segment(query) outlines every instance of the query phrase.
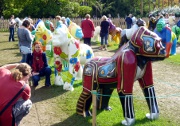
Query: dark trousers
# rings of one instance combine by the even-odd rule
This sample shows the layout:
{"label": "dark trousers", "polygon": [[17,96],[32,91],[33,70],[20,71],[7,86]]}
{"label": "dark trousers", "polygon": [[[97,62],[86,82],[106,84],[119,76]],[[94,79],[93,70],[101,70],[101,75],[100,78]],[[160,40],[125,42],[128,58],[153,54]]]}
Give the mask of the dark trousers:
{"label": "dark trousers", "polygon": [[51,73],[51,69],[49,66],[44,68],[39,72],[39,75],[32,76],[32,79],[34,86],[37,86],[39,81],[40,81],[40,78],[44,76],[45,76],[45,86],[50,86],[51,84],[50,77]]}
{"label": "dark trousers", "polygon": [[128,24],[127,22],[127,29],[130,29],[131,28],[131,24]]}
{"label": "dark trousers", "polygon": [[14,38],[14,28],[9,28],[10,33],[9,37],[9,41],[12,41],[10,40],[15,41]]}
{"label": "dark trousers", "polygon": [[91,38],[84,38],[84,44],[86,44],[90,46],[91,46]]}

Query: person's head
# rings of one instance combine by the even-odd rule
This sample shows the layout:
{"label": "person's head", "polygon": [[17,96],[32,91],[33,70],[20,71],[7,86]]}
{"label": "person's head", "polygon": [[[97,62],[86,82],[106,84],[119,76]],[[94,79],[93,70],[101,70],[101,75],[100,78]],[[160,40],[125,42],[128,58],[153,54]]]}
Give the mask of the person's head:
{"label": "person's head", "polygon": [[61,16],[59,15],[57,15],[56,18],[57,20],[61,20]]}
{"label": "person's head", "polygon": [[33,20],[30,18],[28,18],[29,22],[32,24],[33,24]]}
{"label": "person's head", "polygon": [[104,21],[108,19],[105,15],[104,16],[103,14],[102,19]]}
{"label": "person's head", "polygon": [[165,15],[165,18],[169,18],[169,14],[167,12]]}
{"label": "person's head", "polygon": [[21,80],[28,81],[31,76],[31,67],[26,63],[21,63],[21,64],[17,66],[14,70],[13,72],[12,70],[12,77],[13,77],[16,82],[17,80],[17,82]]}
{"label": "person's head", "polygon": [[22,24],[22,26],[27,27],[25,28],[29,28],[30,24],[30,21],[28,20],[24,20]]}
{"label": "person's head", "polygon": [[14,15],[11,15],[11,19],[14,19]]}
{"label": "person's head", "polygon": [[37,41],[35,43],[34,41],[33,47],[35,52],[42,52],[42,46],[41,42]]}
{"label": "person's head", "polygon": [[158,32],[162,31],[163,29],[166,25],[166,24],[164,20],[165,19],[159,19],[159,20],[156,25],[156,28]]}
{"label": "person's head", "polygon": [[90,14],[86,14],[85,18],[88,19],[90,18]]}
{"label": "person's head", "polygon": [[61,20],[65,25],[66,22],[66,18],[64,17],[62,17]]}
{"label": "person's head", "polygon": [[161,19],[165,17],[161,14],[159,17],[159,19]]}

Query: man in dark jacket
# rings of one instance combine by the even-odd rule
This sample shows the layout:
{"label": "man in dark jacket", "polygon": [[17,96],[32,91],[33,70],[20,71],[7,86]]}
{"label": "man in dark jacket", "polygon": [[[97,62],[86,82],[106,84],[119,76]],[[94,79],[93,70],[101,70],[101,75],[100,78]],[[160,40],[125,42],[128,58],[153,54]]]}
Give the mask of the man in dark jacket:
{"label": "man in dark jacket", "polygon": [[132,14],[129,14],[129,16],[127,16],[125,20],[127,27],[127,29],[130,29],[132,25]]}

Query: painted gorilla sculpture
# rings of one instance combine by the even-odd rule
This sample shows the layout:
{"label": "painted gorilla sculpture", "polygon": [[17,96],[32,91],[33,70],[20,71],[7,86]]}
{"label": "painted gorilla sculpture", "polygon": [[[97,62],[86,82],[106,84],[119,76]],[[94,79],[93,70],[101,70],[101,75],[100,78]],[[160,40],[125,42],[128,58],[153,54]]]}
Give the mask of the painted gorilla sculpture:
{"label": "painted gorilla sculpture", "polygon": [[70,18],[66,18],[67,26],[68,24],[68,29],[71,35],[76,39],[78,39],[78,40],[83,38],[83,33],[81,27],[74,22],[69,19]]}
{"label": "painted gorilla sculpture", "polygon": [[175,24],[172,28],[172,30],[175,34],[177,38],[178,42],[180,42],[180,20],[179,20],[176,25]]}
{"label": "painted gorilla sculpture", "polygon": [[[55,66],[58,72],[58,75],[56,75],[55,80],[55,84],[58,85],[63,85],[63,89],[72,91],[74,90],[73,86],[74,80],[78,79],[82,79],[82,66],[89,61],[95,56],[91,47],[85,44],[80,44],[80,41],[79,41],[72,36],[69,32],[67,27],[63,24],[62,24],[58,26],[53,33],[52,43],[54,50],[54,56]],[[64,66],[63,62],[64,63],[65,61],[68,65],[66,72],[67,76],[63,83],[61,78],[62,74],[62,69]]]}
{"label": "painted gorilla sculpture", "polygon": [[171,49],[172,45],[172,33],[170,32],[172,32],[170,28],[171,27],[166,26],[166,24],[164,20],[165,19],[159,19],[157,23],[156,27],[154,31],[160,38],[161,36],[163,46],[166,48],[166,57],[168,58],[170,55],[170,51],[172,48]]}
{"label": "painted gorilla sculpture", "polygon": [[125,120],[122,121],[122,124],[127,125],[131,125],[135,123],[135,117],[133,105],[133,85],[134,81],[138,80],[141,87],[144,93],[150,112],[151,113],[145,114],[147,118],[152,120],[157,119],[159,115],[159,111],[154,88],[153,84],[152,65],[151,61],[165,60],[165,49],[162,45],[161,40],[157,35],[146,28],[142,26],[137,31],[132,37],[130,41],[121,47],[112,57],[98,58],[94,58],[89,62],[85,66],[83,72],[83,90],[78,100],[76,108],[76,112],[80,115],[86,116],[90,116],[91,114],[89,110],[92,102],[92,95],[90,91],[95,90],[102,94],[98,99],[97,108],[100,109],[110,109],[108,104],[110,97],[104,97],[112,94],[114,88],[117,88],[118,95],[119,95],[123,110],[123,113]]}

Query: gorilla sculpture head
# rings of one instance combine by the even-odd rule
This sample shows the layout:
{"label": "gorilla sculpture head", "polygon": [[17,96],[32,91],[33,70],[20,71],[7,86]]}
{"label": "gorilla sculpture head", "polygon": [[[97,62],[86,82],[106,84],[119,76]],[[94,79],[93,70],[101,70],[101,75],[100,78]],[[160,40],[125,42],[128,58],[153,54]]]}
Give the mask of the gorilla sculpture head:
{"label": "gorilla sculpture head", "polygon": [[142,26],[146,26],[146,22],[140,18],[139,18],[136,23],[138,26],[138,27]]}
{"label": "gorilla sculpture head", "polygon": [[130,41],[130,42],[132,45],[132,49],[135,51],[136,55],[139,55],[150,58],[152,60],[150,61],[159,60],[163,60],[165,58],[165,54],[166,54],[165,48],[162,44],[161,42],[161,38],[156,34],[155,33],[150,31],[151,30],[146,30],[146,28],[144,27],[140,27],[137,31],[132,37]]}

